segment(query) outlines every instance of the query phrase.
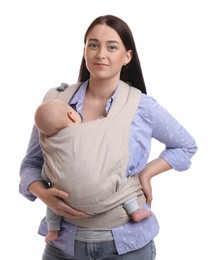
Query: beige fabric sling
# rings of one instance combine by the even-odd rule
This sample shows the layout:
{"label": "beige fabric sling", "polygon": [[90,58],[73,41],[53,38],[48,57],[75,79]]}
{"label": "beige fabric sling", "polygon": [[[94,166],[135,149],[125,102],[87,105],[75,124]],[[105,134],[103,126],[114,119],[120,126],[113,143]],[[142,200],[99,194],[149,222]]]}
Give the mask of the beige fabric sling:
{"label": "beige fabric sling", "polygon": [[[115,99],[107,116],[103,118],[84,123],[73,125],[62,130],[52,137],[47,137],[41,134],[40,137],[41,145],[44,151],[45,170],[54,187],[61,189],[71,194],[65,202],[77,209],[85,212],[92,216],[85,218],[69,219],[65,218],[65,220],[78,226],[96,228],[111,228],[128,222],[130,218],[122,205],[127,200],[137,196],[141,207],[146,202],[137,175],[131,177],[126,180],[125,176],[128,163],[129,140],[131,123],[137,109],[140,100],[141,92],[135,88],[129,86],[121,80],[117,91]],[[52,92],[52,98],[58,98],[68,102],[68,92],[65,91],[57,95]],[[74,91],[78,88],[79,84],[74,85],[76,86],[71,86],[69,97],[71,97]],[[50,98],[50,92],[45,98]]]}

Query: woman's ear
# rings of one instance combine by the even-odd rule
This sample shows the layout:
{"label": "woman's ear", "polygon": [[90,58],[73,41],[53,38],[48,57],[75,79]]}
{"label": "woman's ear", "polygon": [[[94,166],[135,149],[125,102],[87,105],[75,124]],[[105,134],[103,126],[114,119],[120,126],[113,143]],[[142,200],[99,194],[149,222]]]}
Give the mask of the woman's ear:
{"label": "woman's ear", "polygon": [[87,47],[84,47],[83,50],[83,57],[85,60],[85,48]]}
{"label": "woman's ear", "polygon": [[125,58],[124,65],[127,65],[131,60],[133,56],[132,50],[128,50],[130,51],[127,51]]}

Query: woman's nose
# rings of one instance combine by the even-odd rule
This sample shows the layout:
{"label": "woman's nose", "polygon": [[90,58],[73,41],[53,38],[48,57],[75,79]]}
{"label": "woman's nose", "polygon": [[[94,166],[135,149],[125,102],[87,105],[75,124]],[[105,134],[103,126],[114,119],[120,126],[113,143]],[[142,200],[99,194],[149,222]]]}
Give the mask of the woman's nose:
{"label": "woman's nose", "polygon": [[99,48],[97,55],[97,58],[100,59],[105,59],[106,55],[106,51],[105,48],[101,48],[103,47]]}

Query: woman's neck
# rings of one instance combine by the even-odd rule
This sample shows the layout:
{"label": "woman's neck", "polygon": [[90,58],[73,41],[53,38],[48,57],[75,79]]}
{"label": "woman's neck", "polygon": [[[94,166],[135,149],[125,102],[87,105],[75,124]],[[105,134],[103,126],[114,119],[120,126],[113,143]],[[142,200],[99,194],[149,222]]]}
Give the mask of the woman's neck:
{"label": "woman's neck", "polygon": [[99,80],[90,79],[89,82],[87,90],[87,93],[86,93],[88,96],[96,99],[105,100],[109,99],[113,94],[117,86],[119,80],[117,79],[110,80],[105,80],[97,81]]}

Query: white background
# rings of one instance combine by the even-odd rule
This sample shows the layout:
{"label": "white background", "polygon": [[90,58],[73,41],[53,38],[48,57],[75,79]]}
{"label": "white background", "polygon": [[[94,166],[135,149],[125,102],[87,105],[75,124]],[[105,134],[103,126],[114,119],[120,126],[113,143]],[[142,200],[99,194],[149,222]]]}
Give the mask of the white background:
{"label": "white background", "polygon": [[[133,32],[140,58],[149,95],[153,96],[175,116],[190,132],[196,139],[199,150],[193,158],[191,167],[187,172],[179,173],[172,170],[153,179],[153,189],[154,201],[152,207],[160,223],[160,232],[155,240],[157,248],[157,260],[185,260],[198,259],[211,260],[215,259],[214,244],[215,219],[214,210],[214,137],[215,133],[214,122],[214,94],[212,94],[215,84],[215,42],[214,38],[215,12],[212,1],[206,0],[177,0],[145,0],[141,1],[113,0],[106,1],[96,0],[92,1],[52,0],[22,0],[16,1],[6,0],[0,2],[0,87],[1,98],[0,102],[1,136],[1,183],[0,196],[1,214],[0,218],[1,254],[6,259],[31,260],[40,260],[44,245],[44,238],[37,234],[38,225],[45,213],[45,206],[40,201],[30,202],[18,193],[20,163],[25,154],[33,122],[33,117],[36,106],[40,103],[46,91],[50,88],[58,85],[62,82],[76,83],[83,50],[83,38],[85,31],[92,20],[98,16],[106,14],[113,14],[119,16],[127,22]],[[152,158],[158,155],[163,147],[153,141]]]}

